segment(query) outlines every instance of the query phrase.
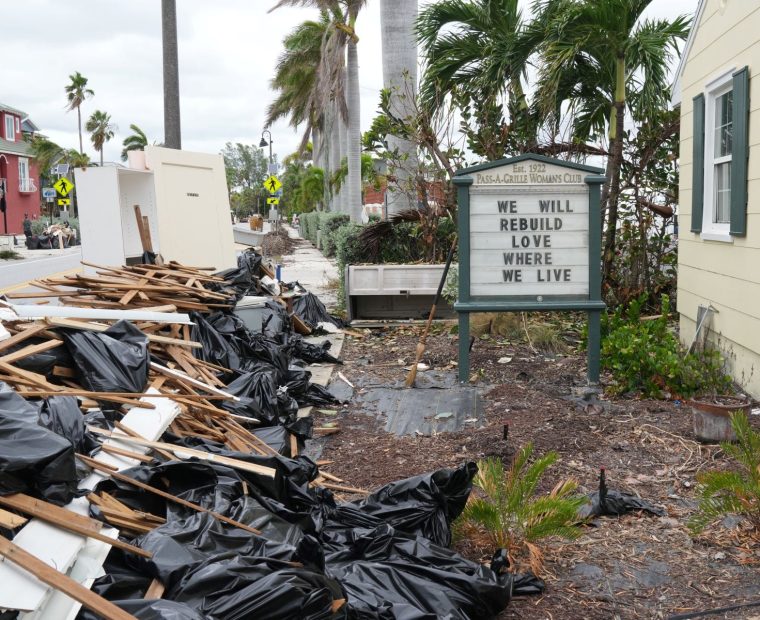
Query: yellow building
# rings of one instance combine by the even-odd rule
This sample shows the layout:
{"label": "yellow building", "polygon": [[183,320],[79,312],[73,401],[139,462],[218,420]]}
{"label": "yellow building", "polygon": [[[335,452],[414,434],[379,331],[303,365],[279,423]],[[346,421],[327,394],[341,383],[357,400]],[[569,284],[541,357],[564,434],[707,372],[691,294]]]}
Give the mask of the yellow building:
{"label": "yellow building", "polygon": [[674,103],[681,107],[678,305],[682,341],[688,346],[694,339],[698,322],[707,313],[705,325],[709,340],[725,354],[732,376],[752,395],[760,398],[760,78],[760,0],[700,0],[673,87]]}

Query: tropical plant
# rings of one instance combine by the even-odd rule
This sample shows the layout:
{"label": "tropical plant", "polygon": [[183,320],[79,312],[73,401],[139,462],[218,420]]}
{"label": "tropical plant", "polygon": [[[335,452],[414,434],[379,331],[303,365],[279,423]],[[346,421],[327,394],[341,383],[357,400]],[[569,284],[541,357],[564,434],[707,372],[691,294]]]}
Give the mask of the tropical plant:
{"label": "tropical plant", "polygon": [[535,574],[540,574],[542,569],[542,553],[536,543],[544,538],[555,537],[574,539],[580,535],[581,531],[578,525],[578,509],[587,501],[585,497],[576,495],[577,483],[572,480],[561,481],[547,494],[538,496],[535,491],[543,475],[558,459],[557,453],[552,451],[529,464],[534,450],[532,443],[527,443],[515,456],[510,468],[506,472],[501,459],[492,457],[478,462],[478,472],[473,483],[484,493],[483,497],[471,497],[460,518],[464,526],[473,526],[485,532],[493,545],[506,549],[511,566],[519,566],[520,561],[526,560]]}
{"label": "tropical plant", "polygon": [[68,103],[67,108],[69,111],[77,109],[78,127],[80,149],[79,150],[80,154],[84,153],[83,148],[81,110],[82,103],[89,97],[94,96],[94,91],[87,87],[88,79],[81,75],[78,71],[69,76],[70,82],[65,88]]}
{"label": "tropical plant", "polygon": [[91,161],[88,154],[79,152],[75,149],[68,149],[65,153],[64,160],[72,167],[85,169],[90,165]]}
{"label": "tropical plant", "polygon": [[602,190],[602,206],[607,214],[603,258],[604,279],[608,282],[615,254],[625,118],[627,109],[639,123],[667,103],[669,90],[668,68],[679,42],[684,40],[688,34],[690,19],[684,15],[673,20],[641,19],[643,13],[653,0],[538,0],[534,7],[537,14],[535,32],[540,34],[540,50],[541,60],[537,100],[542,114],[559,116],[564,104],[568,104],[572,123],[573,141],[582,142],[608,132],[609,152],[607,163],[607,181]]}
{"label": "tropical plant", "polygon": [[[417,47],[414,30],[418,14],[418,0],[380,0],[380,21],[382,41],[383,81],[384,89],[390,92],[390,108],[397,117],[407,118],[413,115],[417,93]],[[398,183],[401,187],[413,183],[417,157],[417,146],[411,139],[391,134],[386,136],[387,147],[389,151],[396,152],[405,165],[397,167],[395,174]],[[417,207],[415,197],[406,192],[387,191],[386,195],[387,211],[393,213]]]}
{"label": "tropical plant", "polygon": [[348,160],[348,180],[346,185],[347,201],[351,216],[355,220],[359,218],[361,211],[361,163],[360,100],[358,76],[358,61],[357,44],[359,39],[355,31],[356,20],[359,12],[365,5],[368,0],[280,0],[271,10],[286,6],[310,6],[328,12],[330,17],[329,34],[323,38],[319,71],[317,77],[317,89],[319,108],[325,110],[330,108],[332,103],[336,104],[338,114],[347,122],[346,152]]}
{"label": "tropical plant", "polygon": [[135,124],[130,124],[130,130],[133,132],[125,138],[122,143],[124,148],[122,149],[121,156],[122,161],[126,161],[128,158],[128,152],[134,150],[144,150],[148,143],[148,139],[146,134],[140,127]]}
{"label": "tropical plant", "polygon": [[462,112],[462,128],[467,135],[470,148],[477,154],[492,160],[499,159],[510,151],[524,150],[535,141],[536,124],[532,118],[521,80],[538,39],[535,30],[526,29],[517,0],[442,0],[427,6],[420,14],[416,27],[418,39],[422,47],[425,65],[420,87],[421,103],[429,110],[440,109],[447,97],[453,99]]}
{"label": "tropical plant", "polygon": [[29,141],[30,147],[30,153],[37,162],[41,177],[51,178],[51,170],[55,164],[65,158],[66,154],[65,150],[60,146],[47,138],[36,133]]}
{"label": "tropical plant", "polygon": [[169,148],[181,149],[181,133],[179,87],[177,31],[176,0],[161,0],[162,35],[163,71],[164,116],[164,145]]}
{"label": "tropical plant", "polygon": [[111,116],[105,112],[100,110],[95,110],[90,117],[85,125],[85,129],[91,133],[91,140],[94,147],[100,154],[100,165],[103,166],[103,151],[105,143],[111,140],[117,127],[111,123]]}
{"label": "tropical plant", "polygon": [[697,513],[689,520],[689,527],[695,533],[699,533],[712,522],[725,515],[732,514],[742,515],[748,519],[756,533],[760,533],[760,433],[752,428],[746,413],[738,411],[731,414],[731,423],[737,438],[737,443],[724,442],[720,443],[722,451],[736,462],[738,469],[731,471],[712,471],[703,473],[698,476],[700,500]]}

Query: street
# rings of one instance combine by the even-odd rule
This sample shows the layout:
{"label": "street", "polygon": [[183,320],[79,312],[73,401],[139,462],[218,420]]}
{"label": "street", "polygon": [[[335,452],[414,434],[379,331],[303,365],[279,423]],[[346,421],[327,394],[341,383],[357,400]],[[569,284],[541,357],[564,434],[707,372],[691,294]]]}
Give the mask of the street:
{"label": "street", "polygon": [[81,247],[75,250],[67,251],[63,255],[21,260],[0,261],[0,294],[23,290],[25,283],[32,280],[74,270],[80,267],[81,255]]}

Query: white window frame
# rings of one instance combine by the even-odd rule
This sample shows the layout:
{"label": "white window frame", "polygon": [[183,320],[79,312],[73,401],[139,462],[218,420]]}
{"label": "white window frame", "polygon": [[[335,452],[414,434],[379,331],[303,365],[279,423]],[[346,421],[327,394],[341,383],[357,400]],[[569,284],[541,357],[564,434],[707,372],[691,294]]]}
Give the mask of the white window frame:
{"label": "white window frame", "polygon": [[716,100],[733,89],[733,74],[736,68],[731,68],[721,74],[706,85],[705,90],[705,119],[703,211],[702,230],[700,236],[703,240],[728,242],[732,244],[733,238],[730,234],[730,223],[713,223],[715,209],[714,182],[714,169],[716,164],[733,160],[726,157],[716,158],[714,154],[715,144],[715,116]]}
{"label": "white window frame", "polygon": [[20,133],[21,129],[20,128],[20,119],[17,117],[15,117],[15,119],[16,133]]}
{"label": "white window frame", "polygon": [[19,189],[24,192],[28,191],[30,175],[29,159],[20,157],[18,159],[19,185]]}
{"label": "white window frame", "polygon": [[15,124],[14,117],[9,114],[5,114],[5,123],[4,127],[5,139],[9,141],[15,141],[15,134],[16,136],[15,128]]}

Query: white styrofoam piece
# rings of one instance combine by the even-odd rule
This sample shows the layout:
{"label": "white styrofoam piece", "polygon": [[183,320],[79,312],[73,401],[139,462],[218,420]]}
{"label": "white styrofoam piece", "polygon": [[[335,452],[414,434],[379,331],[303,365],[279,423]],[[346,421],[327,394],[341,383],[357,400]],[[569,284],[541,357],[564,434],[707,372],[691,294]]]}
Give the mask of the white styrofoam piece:
{"label": "white styrofoam piece", "polygon": [[4,326],[0,320],[0,342],[8,339],[12,336],[11,335]]}
{"label": "white styrofoam piece", "polygon": [[[4,560],[0,565],[0,609],[16,609],[29,612],[34,611],[39,613],[33,617],[48,620],[59,620],[70,615],[72,610],[78,611],[81,605],[67,597],[71,610],[63,613],[57,602],[54,609],[49,610],[47,605],[43,605],[51,589],[21,568]],[[88,539],[62,530],[37,519],[32,519],[20,531],[14,539],[13,543],[62,572],[67,573],[82,553]],[[140,435],[152,441],[157,440],[180,412],[179,405],[170,399],[143,397],[145,401],[155,405],[155,409],[133,408],[124,416],[122,423]],[[137,465],[139,461],[101,452],[95,458],[102,463],[115,466],[121,470]],[[85,554],[83,558],[84,563],[78,573],[90,580],[96,572],[92,565],[102,554],[102,549],[93,546],[89,555]],[[84,498],[76,498],[65,507],[83,515],[88,514],[89,502]],[[80,482],[80,488],[91,489],[105,477],[96,471]],[[129,449],[137,452],[145,452],[144,448],[134,446]],[[147,393],[159,393],[155,389],[149,388]],[[109,545],[101,543],[106,549],[110,549]]]}
{"label": "white styrofoam piece", "polygon": [[193,325],[189,315],[181,313],[158,312],[138,310],[120,310],[63,306],[19,305],[12,304],[10,308],[21,318],[41,318],[50,317],[117,320],[122,319],[137,321],[143,321],[171,323]]}

